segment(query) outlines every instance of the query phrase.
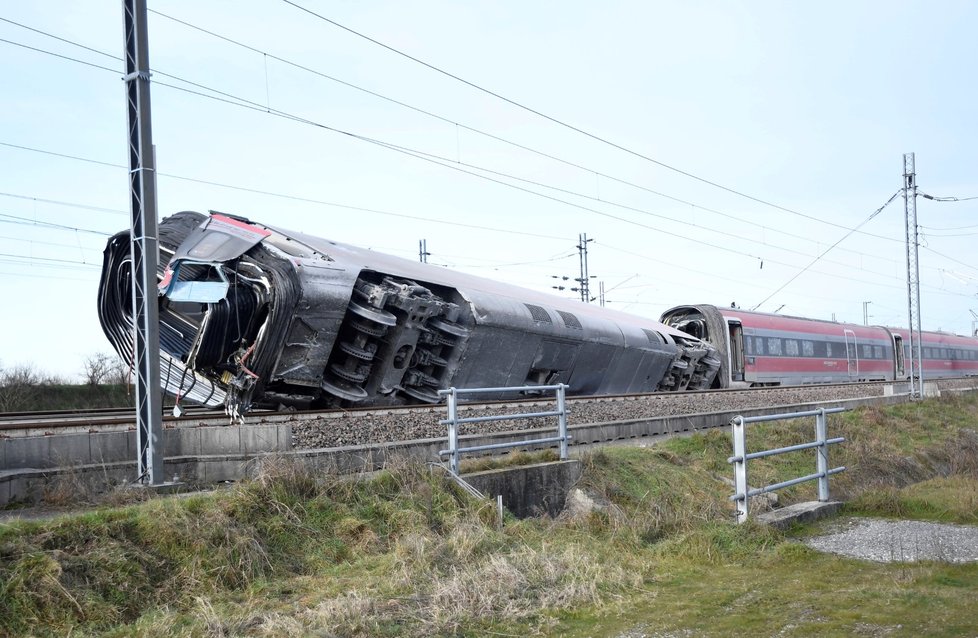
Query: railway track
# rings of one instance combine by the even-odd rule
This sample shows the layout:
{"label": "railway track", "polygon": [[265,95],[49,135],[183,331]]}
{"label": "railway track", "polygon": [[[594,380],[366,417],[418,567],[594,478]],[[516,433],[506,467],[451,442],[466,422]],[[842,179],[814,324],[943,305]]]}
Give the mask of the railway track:
{"label": "railway track", "polygon": [[[204,413],[166,419],[167,471],[178,480],[200,485],[248,477],[255,460],[265,454],[285,454],[321,471],[353,474],[378,470],[394,459],[433,460],[443,447],[447,429],[437,423],[447,414],[444,406],[252,414],[245,426],[227,427],[229,419],[225,414]],[[654,441],[662,437],[719,427],[735,414],[773,414],[805,405],[869,404],[903,402],[899,389],[888,393],[884,382],[832,386],[784,387],[685,393],[570,398],[568,420],[574,446],[603,445],[634,441]],[[135,458],[133,417],[114,411],[0,415],[0,506],[12,502],[31,502],[43,500],[47,486],[56,481],[82,482],[99,490],[134,480]],[[474,426],[463,424],[459,432],[475,445],[526,440],[526,429],[553,429],[555,420],[504,419]],[[459,406],[465,416],[550,411],[554,403],[550,397],[497,403],[475,403]],[[978,379],[941,380],[941,392],[978,390]],[[546,401],[544,411],[534,407]]]}
{"label": "railway track", "polygon": [[[571,423],[604,422],[677,414],[689,414],[773,405],[786,405],[847,398],[881,396],[889,382],[865,382],[864,383],[731,389],[677,393],[660,393],[567,398]],[[337,409],[322,411],[257,411],[249,414],[244,423],[292,423],[295,447],[303,448],[352,445],[385,440],[407,440],[443,436],[443,427],[436,425],[446,409],[443,405],[426,405],[373,408]],[[132,408],[112,408],[101,410],[66,410],[46,412],[0,413],[0,437],[37,436],[72,433],[121,431],[136,428]],[[164,415],[164,428],[229,425],[229,417],[222,412],[192,408],[179,417]],[[472,415],[495,414],[523,411],[529,406],[552,402],[547,396],[514,401],[461,404],[460,409]],[[501,421],[489,426],[498,432],[525,426],[525,422]],[[938,380],[942,387],[956,385],[974,387],[978,380],[969,379]]]}

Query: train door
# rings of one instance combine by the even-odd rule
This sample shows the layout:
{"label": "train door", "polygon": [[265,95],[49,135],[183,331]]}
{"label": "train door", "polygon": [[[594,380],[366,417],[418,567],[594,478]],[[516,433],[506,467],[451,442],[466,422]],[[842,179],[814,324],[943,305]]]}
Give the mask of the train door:
{"label": "train door", "polygon": [[905,356],[902,336],[898,335],[893,335],[895,359],[895,375],[894,379],[900,379],[905,377]]}
{"label": "train door", "polygon": [[728,351],[729,360],[730,378],[731,382],[742,382],[745,380],[744,373],[744,349],[742,324],[739,320],[727,319],[728,331],[729,353]]}
{"label": "train door", "polygon": [[855,334],[852,330],[844,329],[848,367],[848,375],[850,379],[858,377],[858,354]]}

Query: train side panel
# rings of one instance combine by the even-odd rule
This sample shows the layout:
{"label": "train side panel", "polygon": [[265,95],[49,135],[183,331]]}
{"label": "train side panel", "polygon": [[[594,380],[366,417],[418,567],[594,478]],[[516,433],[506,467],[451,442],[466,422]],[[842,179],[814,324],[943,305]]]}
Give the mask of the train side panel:
{"label": "train side panel", "polygon": [[[160,223],[160,252],[166,266],[160,271],[161,377],[168,393],[209,406],[223,405],[235,416],[255,404],[306,407],[394,405],[439,402],[438,390],[450,387],[501,387],[568,384],[572,395],[705,389],[711,386],[720,364],[711,345],[655,321],[278,228],[227,215],[182,212]],[[103,330],[123,359],[132,361],[128,233],[124,231],[108,240],[99,293],[99,315]]]}

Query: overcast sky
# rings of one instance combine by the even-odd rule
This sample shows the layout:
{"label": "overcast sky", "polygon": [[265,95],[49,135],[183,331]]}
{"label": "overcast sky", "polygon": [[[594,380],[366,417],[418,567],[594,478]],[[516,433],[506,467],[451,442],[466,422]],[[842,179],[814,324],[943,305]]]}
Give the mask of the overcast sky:
{"label": "overcast sky", "polygon": [[[861,323],[865,300],[874,324],[907,325],[903,197],[849,234],[901,188],[903,153],[915,152],[920,191],[939,197],[978,197],[978,98],[974,72],[978,56],[978,3],[968,1],[790,2],[335,2],[296,0],[300,6],[566,125],[562,125],[439,73],[282,1],[150,1],[153,123],[161,217],[183,210],[217,210],[414,259],[425,238],[432,263],[547,292],[557,276],[578,276],[578,233],[589,236],[590,273],[606,285],[607,306],[654,318],[675,304],[708,303]],[[31,362],[45,371],[76,376],[86,355],[112,349],[100,330],[96,310],[98,272],[106,236],[129,226],[121,2],[6,2],[0,10],[0,241],[0,366]],[[922,326],[968,334],[978,307],[978,201],[937,202],[920,198]],[[775,292],[842,237],[843,241],[785,288]],[[109,69],[98,68],[19,46],[24,45]],[[428,154],[424,159],[382,144]],[[80,48],[37,30],[111,55]]]}

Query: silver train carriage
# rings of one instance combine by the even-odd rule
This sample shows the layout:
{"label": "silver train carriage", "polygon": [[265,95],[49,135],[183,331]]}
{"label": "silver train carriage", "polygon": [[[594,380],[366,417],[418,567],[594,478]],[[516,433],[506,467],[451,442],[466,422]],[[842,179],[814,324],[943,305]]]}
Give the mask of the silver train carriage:
{"label": "silver train carriage", "polygon": [[[179,399],[214,407],[224,404],[233,415],[257,405],[302,408],[438,403],[437,390],[450,387],[489,388],[566,383],[572,396],[709,389],[721,364],[714,346],[656,321],[270,226],[225,214],[180,212],[160,222],[159,300],[162,386]],[[99,316],[104,333],[124,360],[132,362],[133,334],[129,231],[110,237],[105,252],[99,291]]]}

